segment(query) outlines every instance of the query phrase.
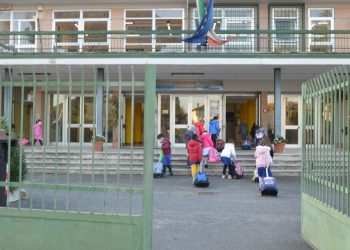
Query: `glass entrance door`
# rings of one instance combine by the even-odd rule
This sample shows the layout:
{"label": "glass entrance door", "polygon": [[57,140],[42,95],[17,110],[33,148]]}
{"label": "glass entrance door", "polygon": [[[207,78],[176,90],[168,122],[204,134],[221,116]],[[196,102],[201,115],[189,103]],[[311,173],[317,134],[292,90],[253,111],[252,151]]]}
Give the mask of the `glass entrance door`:
{"label": "glass entrance door", "polygon": [[282,136],[288,140],[287,144],[290,146],[296,146],[301,147],[301,128],[300,130],[301,122],[301,104],[300,95],[284,95],[282,98]]}
{"label": "glass entrance door", "polygon": [[191,119],[189,109],[189,101],[190,97],[188,96],[174,96],[173,98],[174,120],[172,135],[174,143],[177,144],[181,144],[185,143],[184,139],[187,129],[189,122]]}
{"label": "glass entrance door", "polygon": [[[70,138],[66,138],[68,142],[70,140],[71,143],[87,142],[91,142],[92,137],[93,133],[93,121],[94,123],[93,114],[93,108],[94,100],[93,96],[82,96],[72,96],[71,101],[71,112],[66,113],[70,115],[70,120],[71,124],[69,125],[67,124],[67,131],[70,130]],[[68,99],[67,97],[66,102],[68,108]],[[67,120],[69,122],[69,116]]]}

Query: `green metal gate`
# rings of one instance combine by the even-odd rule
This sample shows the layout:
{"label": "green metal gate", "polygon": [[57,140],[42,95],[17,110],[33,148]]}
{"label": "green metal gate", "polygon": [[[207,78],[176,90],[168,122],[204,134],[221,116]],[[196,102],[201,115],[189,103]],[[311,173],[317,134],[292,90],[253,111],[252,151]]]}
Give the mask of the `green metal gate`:
{"label": "green metal gate", "polygon": [[302,237],[316,249],[348,249],[350,245],[350,163],[350,95],[349,74],[346,67],[339,67],[304,83],[302,88],[303,102],[303,138],[302,161]]}
{"label": "green metal gate", "polygon": [[[0,92],[0,115],[10,117],[4,122],[12,138],[22,139],[26,133],[31,135],[27,139],[33,145],[19,145],[16,149],[8,152],[8,165],[10,173],[7,181],[0,182],[0,186],[12,190],[16,188],[25,190],[28,198],[11,202],[8,195],[7,207],[0,207],[0,249],[16,250],[31,249],[35,250],[90,249],[152,249],[153,163],[153,149],[155,134],[155,95],[156,67],[151,65],[144,67],[122,66],[85,66],[14,66],[1,69]],[[123,116],[122,94],[127,93],[131,96],[131,138],[134,137],[135,114],[134,109],[136,92],[144,94],[144,148],[136,148],[132,140],[127,149],[112,147],[110,126],[115,126],[119,140],[122,138]],[[44,143],[42,147],[33,144],[34,134],[31,126],[41,117]],[[105,147],[102,152],[96,152],[94,145],[102,139]],[[89,96],[90,103],[84,103],[84,97],[78,106],[77,97]],[[84,120],[92,120],[92,126],[84,127]],[[79,117],[83,117],[74,129],[72,123]],[[79,138],[79,143],[73,143],[71,138]],[[66,136],[68,142],[63,144],[62,136]],[[62,120],[66,125],[66,130],[62,131]],[[61,118],[65,111],[65,119]],[[141,78],[145,81],[136,81]]]}

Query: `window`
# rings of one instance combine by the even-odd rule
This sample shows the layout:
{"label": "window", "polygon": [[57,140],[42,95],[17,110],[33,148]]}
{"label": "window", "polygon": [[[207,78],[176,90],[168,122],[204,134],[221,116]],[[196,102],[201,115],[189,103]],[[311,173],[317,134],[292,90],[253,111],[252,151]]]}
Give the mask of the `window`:
{"label": "window", "polygon": [[[255,30],[254,8],[246,8],[238,7],[236,8],[214,8],[214,30],[236,30],[240,31],[249,30]],[[229,48],[231,52],[233,50],[237,52],[250,52],[254,50],[254,34],[239,34],[231,41],[222,46],[221,45],[221,49],[226,50]],[[193,29],[196,29],[199,23],[197,9],[193,9],[193,15],[195,20]],[[230,34],[226,34],[223,38],[227,38]],[[211,48],[216,50],[219,48]]]}
{"label": "window", "polygon": [[[324,8],[309,8],[309,30],[321,31],[334,30],[334,9]],[[334,49],[334,35],[330,34],[316,34],[309,36],[309,48],[310,52],[332,52]]]}
{"label": "window", "polygon": [[[28,31],[28,32],[37,30],[37,12],[33,11],[26,12],[19,11],[15,12],[0,12],[0,32],[24,32]],[[15,47],[18,52],[34,52],[36,47],[36,42],[35,35],[14,35],[12,36],[1,36],[0,43],[6,45],[1,47],[1,50],[8,52],[10,52],[11,48]]]}
{"label": "window", "polygon": [[[90,10],[79,11],[54,11],[54,31],[108,31],[110,24],[110,11],[104,10],[91,11]],[[73,52],[78,53],[83,52],[87,53],[92,52],[101,52],[101,53],[109,51],[110,43],[107,34],[65,34],[63,35],[56,35],[55,41],[54,50],[58,52]]]}
{"label": "window", "polygon": [[[290,31],[299,30],[299,9],[291,7],[277,7],[272,9],[272,30]],[[274,52],[282,52],[299,51],[299,39],[297,34],[274,34],[272,38],[272,42],[273,46],[272,47]]]}
{"label": "window", "polygon": [[[144,30],[146,31],[157,30],[162,31],[183,30],[183,23],[184,13],[183,9],[153,9],[149,10],[125,10],[125,31],[140,31]],[[126,51],[143,52],[155,51],[160,52],[183,52],[182,34],[169,34],[130,34],[126,35],[126,42],[125,47]]]}

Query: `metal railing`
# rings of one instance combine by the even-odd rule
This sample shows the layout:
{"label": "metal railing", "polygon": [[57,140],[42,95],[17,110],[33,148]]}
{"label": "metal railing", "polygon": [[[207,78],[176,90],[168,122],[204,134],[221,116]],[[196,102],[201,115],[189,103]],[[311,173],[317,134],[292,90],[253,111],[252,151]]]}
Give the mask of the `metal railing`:
{"label": "metal railing", "polygon": [[312,79],[303,84],[302,90],[303,100],[303,126],[302,183],[302,192],[345,215],[350,216],[350,130],[350,93],[349,74],[346,67],[339,67]]}
{"label": "metal railing", "polygon": [[0,56],[19,55],[27,54],[34,55],[53,54],[57,55],[64,54],[112,54],[116,55],[121,54],[187,54],[191,53],[198,54],[224,54],[228,55],[233,54],[289,54],[293,53],[298,54],[339,54],[350,53],[350,30],[314,31],[307,30],[291,31],[279,31],[263,30],[241,31],[228,30],[226,31],[217,31],[218,35],[223,39],[227,39],[229,41],[221,46],[211,46],[206,42],[199,44],[189,44],[182,41],[185,37],[188,37],[194,32],[189,30],[166,30],[162,31],[80,31],[52,32],[0,32]]}

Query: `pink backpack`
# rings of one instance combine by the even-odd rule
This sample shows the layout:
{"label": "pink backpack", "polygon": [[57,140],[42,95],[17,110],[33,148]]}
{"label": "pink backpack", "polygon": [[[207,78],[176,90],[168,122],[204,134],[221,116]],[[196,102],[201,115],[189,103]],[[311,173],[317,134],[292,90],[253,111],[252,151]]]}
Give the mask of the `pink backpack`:
{"label": "pink backpack", "polygon": [[214,148],[210,148],[208,152],[208,162],[215,163],[215,162],[219,162],[221,160],[218,157],[218,153],[216,149]]}

